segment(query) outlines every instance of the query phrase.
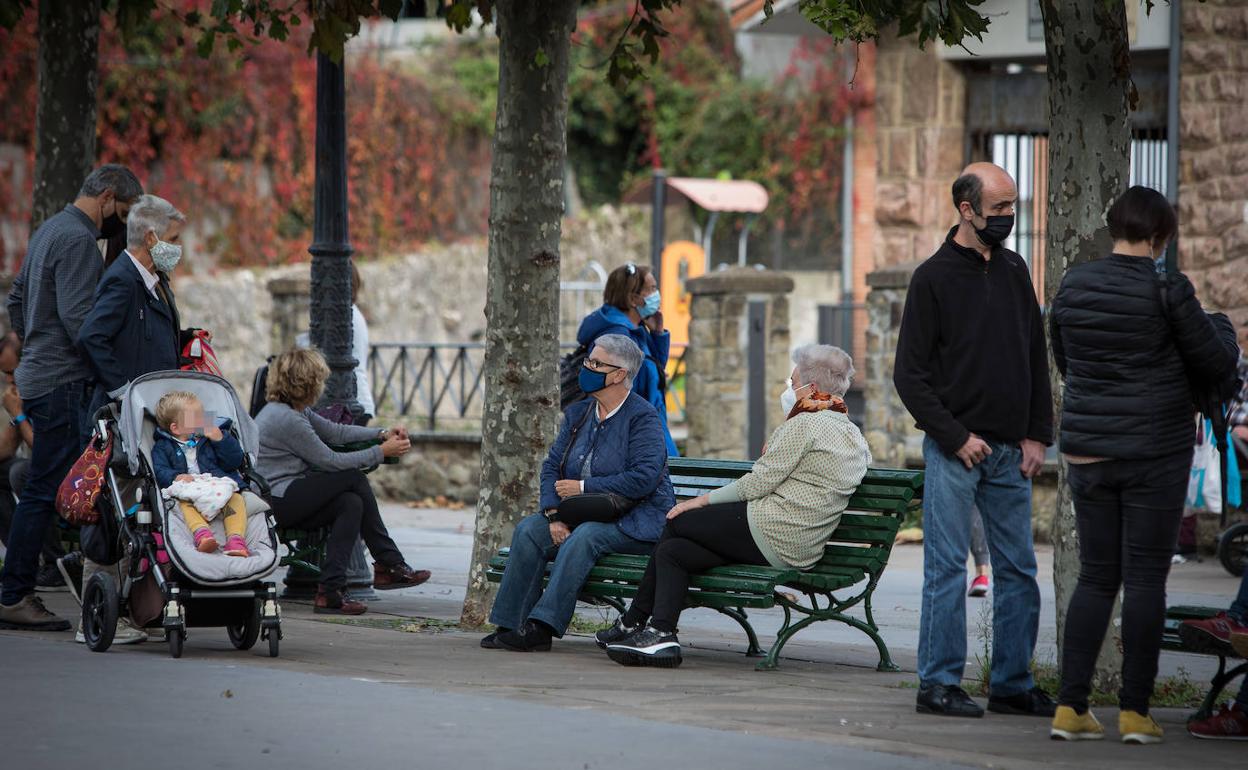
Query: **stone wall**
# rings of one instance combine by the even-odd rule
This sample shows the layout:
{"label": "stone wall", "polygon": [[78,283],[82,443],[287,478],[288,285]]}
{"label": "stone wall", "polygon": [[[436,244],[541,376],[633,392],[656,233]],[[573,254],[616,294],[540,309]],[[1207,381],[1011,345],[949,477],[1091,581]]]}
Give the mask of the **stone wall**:
{"label": "stone wall", "polygon": [[[371,342],[463,342],[483,340],[485,327],[486,241],[474,240],[448,245],[431,244],[409,255],[359,261],[363,285],[359,304],[369,322]],[[295,329],[274,329],[274,300],[268,287],[275,280],[281,302],[287,288],[296,288],[307,279],[310,263],[265,269],[243,269],[194,274],[194,255],[189,253],[187,262],[180,266],[174,284],[184,324],[209,329],[214,333],[214,347],[225,373],[245,399],[249,398],[253,373]],[[592,259],[609,269],[625,261],[648,259],[649,212],[643,207],[603,208],[564,223],[561,272],[566,280],[577,276]],[[302,302],[292,294],[290,301]]]}
{"label": "stone wall", "polygon": [[481,460],[481,436],[411,433],[412,451],[396,465],[383,465],[370,476],[379,497],[401,501],[415,501],[442,496],[454,501],[475,504],[478,497]]}
{"label": "stone wall", "polygon": [[915,426],[893,384],[894,360],[902,313],[911,274],[920,262],[911,262],[873,272],[866,278],[871,289],[867,297],[867,333],[865,362],[861,369],[865,403],[864,434],[877,466],[900,468],[922,463],[922,434]]}
{"label": "stone wall", "polygon": [[956,219],[950,198],[950,186],[965,164],[965,78],[958,65],[939,58],[933,45],[921,51],[912,38],[900,39],[891,33],[883,35],[876,49],[874,77],[876,174],[874,184],[875,234],[873,264],[874,270],[931,256]]}
{"label": "stone wall", "polygon": [[1180,101],[1180,266],[1191,278],[1204,305],[1227,312],[1240,330],[1240,343],[1248,345],[1248,8],[1242,0],[1208,0],[1200,3],[1186,2],[1182,5],[1182,41]]}
{"label": "stone wall", "polygon": [[756,300],[767,303],[764,331],[766,359],[763,392],[766,420],[764,440],[783,418],[776,403],[793,368],[790,362],[789,295],[793,288],[792,278],[780,273],[740,267],[717,271],[687,281],[692,295],[689,348],[686,378],[688,438],[686,453],[693,457],[739,459],[753,456],[749,450],[749,303]]}

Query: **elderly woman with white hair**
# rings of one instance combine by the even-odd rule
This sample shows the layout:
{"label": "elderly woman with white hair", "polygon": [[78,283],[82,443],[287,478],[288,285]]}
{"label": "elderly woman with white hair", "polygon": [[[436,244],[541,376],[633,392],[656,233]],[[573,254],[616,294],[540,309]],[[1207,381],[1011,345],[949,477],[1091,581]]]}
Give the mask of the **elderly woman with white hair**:
{"label": "elderly woman with white hair", "polygon": [[[498,629],[480,641],[483,648],[526,652],[551,650],[552,638],[562,636],[572,618],[578,595],[597,559],[606,553],[650,554],[664,527],[664,517],[675,501],[668,473],[664,424],[652,404],[632,390],[634,381],[643,366],[643,352],[629,336],[610,333],[596,338],[579,375],[580,388],[591,397],[571,404],[541,470],[539,513],[524,518],[514,530],[509,559],[489,620]],[[547,586],[542,589],[547,566],[552,560]]]}
{"label": "elderly woman with white hair", "polygon": [[843,397],[854,375],[851,357],[838,348],[825,345],[806,345],[795,350],[790,385],[779,398],[786,420],[778,427],[750,473],[713,492],[676,504],[667,514],[668,522],[631,606],[612,627],[597,634],[597,641],[617,663],[672,668],[681,664],[681,649],[675,632],[691,574],[726,564],[753,564],[806,570],[817,563],[851,496],[866,473],[871,456],[860,430],[849,420]]}
{"label": "elderly woman with white hair", "polygon": [[179,368],[181,347],[178,316],[172,292],[167,281],[161,278],[178,264],[182,254],[181,235],[187,218],[165,199],[152,195],[143,195],[131,206],[127,220],[127,249],[105,272],[96,290],[93,307],[79,330],[78,343],[91,365],[98,383],[95,404],[97,408],[110,397],[116,397],[128,382],[145,373]]}

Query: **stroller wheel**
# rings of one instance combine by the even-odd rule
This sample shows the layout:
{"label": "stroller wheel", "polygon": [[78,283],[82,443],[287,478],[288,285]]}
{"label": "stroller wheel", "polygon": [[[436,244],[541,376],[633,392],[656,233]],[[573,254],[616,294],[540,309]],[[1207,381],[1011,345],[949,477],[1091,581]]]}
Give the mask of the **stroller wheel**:
{"label": "stroller wheel", "polygon": [[1225,569],[1236,577],[1242,576],[1248,563],[1248,522],[1241,522],[1226,529],[1219,538],[1218,549],[1218,556]]}
{"label": "stroller wheel", "polygon": [[265,624],[265,630],[261,631],[261,636],[268,640],[268,655],[271,658],[277,658],[278,645],[280,645],[282,640],[282,625],[269,625]]}
{"label": "stroller wheel", "polygon": [[185,628],[167,628],[166,634],[171,657],[176,659],[182,657],[183,646],[186,636]]}
{"label": "stroller wheel", "polygon": [[239,650],[249,650],[255,645],[259,637],[261,624],[259,601],[253,603],[252,612],[243,624],[227,626],[227,632],[234,647]]}
{"label": "stroller wheel", "polygon": [[111,576],[105,572],[96,572],[83,589],[81,630],[88,648],[96,652],[105,652],[111,645],[116,631],[119,614],[119,598],[116,584]]}

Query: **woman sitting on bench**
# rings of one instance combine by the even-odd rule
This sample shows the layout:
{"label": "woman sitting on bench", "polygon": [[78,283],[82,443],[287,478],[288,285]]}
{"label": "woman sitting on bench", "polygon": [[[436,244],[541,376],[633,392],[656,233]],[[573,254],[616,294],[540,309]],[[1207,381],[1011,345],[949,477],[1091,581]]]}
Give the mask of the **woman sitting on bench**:
{"label": "woman sitting on bench", "polygon": [[[279,355],[270,365],[266,391],[267,403],[255,419],[261,436],[256,468],[271,484],[273,514],[279,527],[309,529],[328,527],[330,532],[314,605],[315,613],[357,615],[367,611],[367,605],[348,597],[345,592],[347,562],[358,538],[362,538],[375,560],[373,588],[383,591],[418,586],[429,579],[430,572],[409,567],[383,523],[375,496],[362,469],[378,465],[386,458],[404,455],[411,447],[404,428],[381,430],[334,423],[314,413],[311,407],[321,398],[330,370],[320,352],[299,348]],[[356,451],[340,452],[329,446],[380,440],[380,444]]]}
{"label": "woman sitting on bench", "polygon": [[849,420],[843,397],[854,375],[851,357],[837,347],[807,344],[796,351],[790,386],[779,399],[787,420],[778,427],[750,473],[709,494],[678,503],[667,514],[668,522],[630,608],[611,628],[597,634],[596,639],[613,660],[624,665],[675,667],[682,662],[676,627],[692,574],[730,563],[808,569],[817,563],[851,496],[867,472],[871,454],[859,429]]}

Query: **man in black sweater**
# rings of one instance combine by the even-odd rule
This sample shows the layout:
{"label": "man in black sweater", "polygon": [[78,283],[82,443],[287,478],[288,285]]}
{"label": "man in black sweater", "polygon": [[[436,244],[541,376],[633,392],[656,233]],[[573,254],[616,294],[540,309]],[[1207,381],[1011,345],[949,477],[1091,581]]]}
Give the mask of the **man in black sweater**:
{"label": "man in black sweater", "polygon": [[924,503],[924,578],[918,658],[920,683],[918,712],[980,718],[984,710],[960,688],[966,657],[965,580],[973,506],[982,512],[994,573],[994,620],[989,709],[1001,713],[1053,716],[1054,701],[1036,686],[1029,671],[1039,625],[1040,600],[1031,530],[1031,479],[1041,470],[1046,445],[1053,443],[1051,395],[1042,319],[1026,262],[1001,244],[1012,231],[1017,193],[1014,182],[1004,170],[987,162],[970,165],[953,184],[953,201],[960,219],[936,253],[916,269],[910,284],[896,353],[894,383],[902,400],[926,436],[923,449],[926,468]]}

